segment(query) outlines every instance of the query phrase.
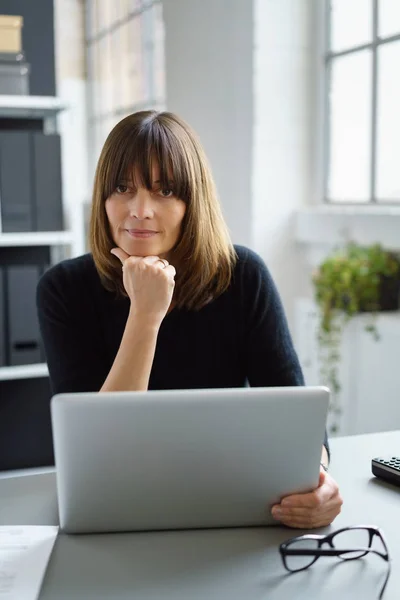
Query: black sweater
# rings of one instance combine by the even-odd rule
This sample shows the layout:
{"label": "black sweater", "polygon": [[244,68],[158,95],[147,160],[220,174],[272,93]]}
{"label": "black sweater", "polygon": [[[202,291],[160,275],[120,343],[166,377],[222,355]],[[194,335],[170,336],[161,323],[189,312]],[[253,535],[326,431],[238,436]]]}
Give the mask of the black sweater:
{"label": "black sweater", "polygon": [[[238,257],[231,284],[226,292],[198,312],[175,308],[164,318],[159,331],[148,389],[184,389],[244,387],[247,381],[251,386],[291,386],[304,385],[303,375],[292,341],[279,295],[267,267],[259,256],[245,247],[235,246]],[[40,280],[37,291],[38,313],[53,393],[93,391],[100,390],[111,368],[122,338],[130,306],[129,298],[122,297],[106,290],[102,285],[91,254],[61,262],[47,271]]]}

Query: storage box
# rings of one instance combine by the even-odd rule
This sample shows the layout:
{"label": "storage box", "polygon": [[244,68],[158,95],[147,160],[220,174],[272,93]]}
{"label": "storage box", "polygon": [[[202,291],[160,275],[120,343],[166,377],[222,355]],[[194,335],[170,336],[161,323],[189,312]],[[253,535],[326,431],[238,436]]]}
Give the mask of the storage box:
{"label": "storage box", "polygon": [[29,78],[30,68],[28,63],[21,62],[11,63],[0,63],[0,94],[11,95],[29,95]]}
{"label": "storage box", "polygon": [[0,15],[0,52],[19,53],[22,49],[22,35],[23,17],[21,16]]}

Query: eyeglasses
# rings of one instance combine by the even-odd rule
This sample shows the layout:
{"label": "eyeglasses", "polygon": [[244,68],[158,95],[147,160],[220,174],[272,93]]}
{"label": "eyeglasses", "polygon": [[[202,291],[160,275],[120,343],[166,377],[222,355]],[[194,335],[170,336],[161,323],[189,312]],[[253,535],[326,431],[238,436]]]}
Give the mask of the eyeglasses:
{"label": "eyeglasses", "polygon": [[[320,556],[336,556],[345,561],[354,560],[363,557],[369,553],[375,554],[381,557],[387,562],[388,568],[386,577],[378,599],[382,599],[390,574],[390,560],[388,548],[383,533],[379,528],[372,526],[354,526],[340,529],[326,535],[304,535],[292,538],[281,544],[279,549],[284,566],[289,572],[297,572],[305,570],[315,563]],[[376,537],[376,545],[382,549],[371,548]],[[321,548],[327,543],[328,548]]]}

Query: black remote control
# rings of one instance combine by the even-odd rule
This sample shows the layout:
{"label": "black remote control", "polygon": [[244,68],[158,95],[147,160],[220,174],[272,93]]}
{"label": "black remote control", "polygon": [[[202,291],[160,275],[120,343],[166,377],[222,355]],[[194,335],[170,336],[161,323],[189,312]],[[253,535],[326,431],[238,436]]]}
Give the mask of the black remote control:
{"label": "black remote control", "polygon": [[400,457],[382,458],[380,457],[372,459],[371,468],[372,466],[372,472],[375,476],[386,480],[395,485],[400,486]]}

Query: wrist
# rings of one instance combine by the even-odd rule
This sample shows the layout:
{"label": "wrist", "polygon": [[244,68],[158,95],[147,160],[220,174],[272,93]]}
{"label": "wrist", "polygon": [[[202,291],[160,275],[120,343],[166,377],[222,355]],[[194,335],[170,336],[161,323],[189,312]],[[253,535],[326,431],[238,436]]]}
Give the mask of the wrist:
{"label": "wrist", "polygon": [[135,330],[139,329],[144,332],[153,332],[157,333],[160,327],[162,320],[158,315],[154,315],[146,313],[139,313],[131,309],[129,313],[127,322],[131,328],[134,328]]}

